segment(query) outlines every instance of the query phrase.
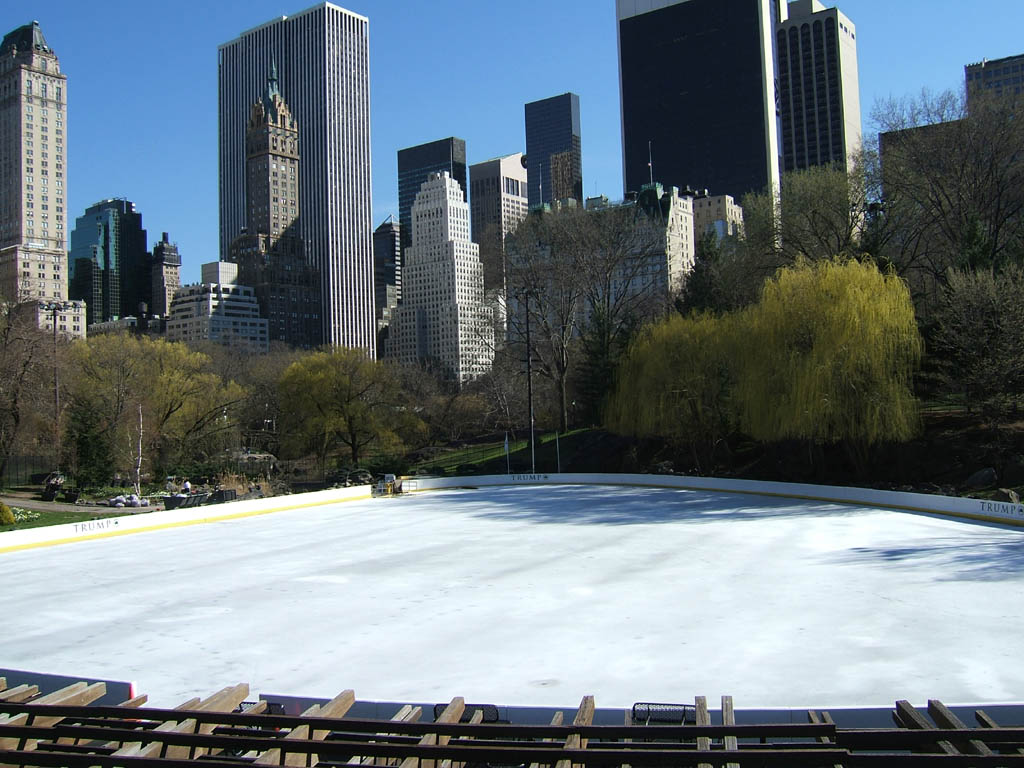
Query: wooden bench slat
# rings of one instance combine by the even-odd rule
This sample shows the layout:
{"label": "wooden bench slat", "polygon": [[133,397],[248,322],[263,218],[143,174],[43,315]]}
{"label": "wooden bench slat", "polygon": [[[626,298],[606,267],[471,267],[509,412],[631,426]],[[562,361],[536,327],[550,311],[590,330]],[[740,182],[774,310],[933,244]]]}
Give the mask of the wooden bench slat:
{"label": "wooden bench slat", "polygon": [[[930,723],[906,700],[897,700],[894,718],[897,724],[908,729],[927,730],[934,729],[934,726]],[[961,753],[948,741],[940,740],[935,743],[935,750],[946,754],[955,755]]]}

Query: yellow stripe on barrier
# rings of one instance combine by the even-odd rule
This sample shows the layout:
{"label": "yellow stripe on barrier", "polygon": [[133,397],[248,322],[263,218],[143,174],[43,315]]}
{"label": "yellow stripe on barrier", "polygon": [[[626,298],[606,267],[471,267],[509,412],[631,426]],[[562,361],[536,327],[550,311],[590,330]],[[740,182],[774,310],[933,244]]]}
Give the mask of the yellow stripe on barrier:
{"label": "yellow stripe on barrier", "polygon": [[364,500],[372,498],[372,492],[364,495],[348,497],[334,500],[311,502],[274,507],[268,509],[234,513],[159,524],[135,528],[105,531],[97,533],[21,544],[4,547],[0,546],[0,554],[11,552],[54,546],[71,543],[123,536],[140,533],[253,517],[293,510],[346,502]]}

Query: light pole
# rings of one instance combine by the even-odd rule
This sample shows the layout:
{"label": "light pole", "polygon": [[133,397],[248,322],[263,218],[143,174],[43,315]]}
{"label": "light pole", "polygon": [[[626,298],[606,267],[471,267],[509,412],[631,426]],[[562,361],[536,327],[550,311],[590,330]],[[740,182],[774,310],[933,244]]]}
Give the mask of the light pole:
{"label": "light pole", "polygon": [[527,290],[521,294],[525,301],[525,317],[526,351],[528,395],[530,433],[531,465],[531,473],[536,475],[535,454],[534,409],[532,382],[532,354],[530,330],[529,293]]}
{"label": "light pole", "polygon": [[72,302],[60,301],[40,302],[40,308],[51,313],[53,336],[54,411],[55,417],[54,432],[55,458],[54,465],[56,473],[60,471],[61,436],[60,429],[60,404],[59,381],[59,368],[57,356],[58,344],[58,332],[57,321],[58,313],[75,307]]}

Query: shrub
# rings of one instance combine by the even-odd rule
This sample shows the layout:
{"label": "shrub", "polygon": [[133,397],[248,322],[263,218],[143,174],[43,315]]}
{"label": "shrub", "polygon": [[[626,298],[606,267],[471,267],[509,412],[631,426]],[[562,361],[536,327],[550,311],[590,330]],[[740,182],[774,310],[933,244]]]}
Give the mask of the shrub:
{"label": "shrub", "polygon": [[0,502],[0,525],[14,525],[16,521],[12,510],[4,503]]}

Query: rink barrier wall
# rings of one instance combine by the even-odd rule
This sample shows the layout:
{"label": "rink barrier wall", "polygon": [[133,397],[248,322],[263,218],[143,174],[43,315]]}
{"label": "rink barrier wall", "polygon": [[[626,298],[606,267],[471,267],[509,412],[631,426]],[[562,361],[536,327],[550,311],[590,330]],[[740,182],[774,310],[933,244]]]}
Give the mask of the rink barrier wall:
{"label": "rink barrier wall", "polygon": [[863,488],[671,475],[630,474],[538,473],[480,476],[473,477],[405,478],[406,490],[413,492],[451,488],[512,485],[560,485],[587,484],[665,488],[788,498],[800,500],[862,505],[1024,527],[1024,504],[908,492],[888,491]]}
{"label": "rink barrier wall", "polygon": [[368,485],[332,489],[292,495],[278,496],[182,509],[164,510],[148,512],[142,507],[134,514],[49,526],[17,530],[0,533],[0,554],[8,552],[180,527],[231,520],[348,501],[367,499],[371,497],[372,487]]}
{"label": "rink barrier wall", "polygon": [[[630,474],[537,473],[441,478],[416,477],[402,479],[406,492],[518,485],[599,485],[662,488],[789,498],[796,500],[862,505],[1024,527],[1024,505],[967,498],[847,487],[670,475]],[[182,509],[156,511],[0,533],[0,553],[229,520],[337,503],[372,498],[372,486],[359,486]]]}

